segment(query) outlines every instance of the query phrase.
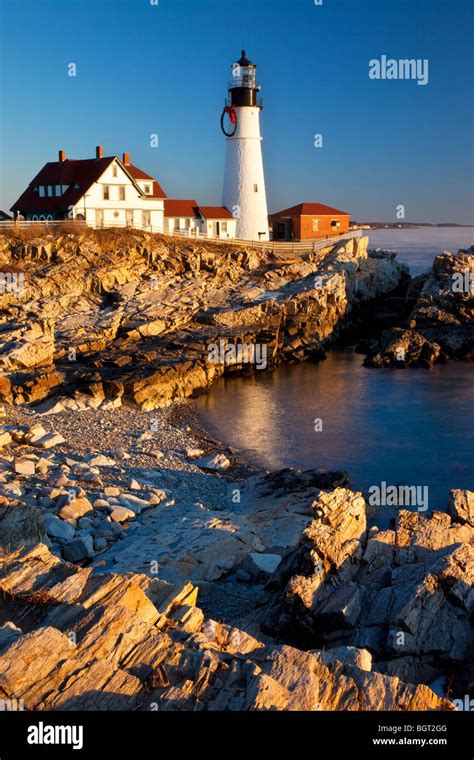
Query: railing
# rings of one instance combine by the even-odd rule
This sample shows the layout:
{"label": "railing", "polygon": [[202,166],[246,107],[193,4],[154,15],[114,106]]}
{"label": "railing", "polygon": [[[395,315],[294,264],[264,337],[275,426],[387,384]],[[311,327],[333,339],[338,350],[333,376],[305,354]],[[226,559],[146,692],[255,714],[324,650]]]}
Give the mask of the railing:
{"label": "railing", "polygon": [[202,234],[197,228],[165,230],[161,227],[157,227],[150,225],[131,225],[124,222],[103,222],[99,227],[83,220],[7,220],[0,222],[0,229],[31,228],[38,227],[53,228],[62,226],[66,228],[69,224],[72,229],[81,226],[102,229],[124,228],[137,229],[153,234],[160,234],[171,237],[177,237],[202,241],[237,245],[245,247],[282,253],[290,253],[294,254],[315,252],[335,243],[363,236],[363,230],[355,230],[325,238],[303,241],[296,241],[254,240],[231,237]]}
{"label": "railing", "polygon": [[255,82],[257,81],[250,81],[244,78],[236,76],[228,82],[228,87],[229,89],[237,87],[240,87],[252,89],[259,91],[261,89],[260,85]]}

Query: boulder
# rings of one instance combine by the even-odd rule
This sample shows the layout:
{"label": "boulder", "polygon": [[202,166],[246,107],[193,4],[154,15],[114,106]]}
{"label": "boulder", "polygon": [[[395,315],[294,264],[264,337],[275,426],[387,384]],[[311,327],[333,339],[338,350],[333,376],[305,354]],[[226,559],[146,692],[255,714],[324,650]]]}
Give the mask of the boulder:
{"label": "boulder", "polygon": [[277,568],[281,561],[281,556],[276,554],[252,552],[245,557],[243,564],[243,569],[247,570],[253,578],[269,578]]}
{"label": "boulder", "polygon": [[110,512],[110,518],[113,522],[117,523],[121,523],[131,519],[134,519],[136,515],[134,511],[123,506],[118,506],[113,508]]}
{"label": "boulder", "polygon": [[79,562],[93,556],[94,552],[93,541],[92,537],[88,535],[82,535],[73,539],[63,546],[63,555],[65,559],[71,562]]}
{"label": "boulder", "polygon": [[44,523],[47,534],[52,537],[68,541],[74,537],[75,532],[73,527],[53,514],[46,514],[44,517]]}
{"label": "boulder", "polygon": [[76,520],[93,510],[93,506],[86,497],[77,497],[70,499],[66,498],[66,504],[59,509],[58,515],[61,519],[66,520],[71,519]]}
{"label": "boulder", "polygon": [[454,489],[450,492],[447,508],[448,515],[449,513],[454,521],[474,527],[474,492],[466,490]]}
{"label": "boulder", "polygon": [[13,501],[6,505],[0,504],[0,546],[7,547],[11,550],[37,543],[43,541],[46,536],[45,529],[41,513],[36,507],[18,502]]}
{"label": "boulder", "polygon": [[215,470],[223,470],[227,469],[230,465],[230,461],[223,453],[218,453],[213,455],[209,455],[195,460],[195,464],[204,469]]}

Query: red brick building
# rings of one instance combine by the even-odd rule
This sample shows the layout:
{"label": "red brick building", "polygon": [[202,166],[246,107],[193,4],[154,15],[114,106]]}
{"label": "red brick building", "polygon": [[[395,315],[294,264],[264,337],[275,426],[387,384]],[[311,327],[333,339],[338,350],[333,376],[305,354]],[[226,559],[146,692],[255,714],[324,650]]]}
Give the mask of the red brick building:
{"label": "red brick building", "polygon": [[325,238],[341,234],[349,230],[350,214],[319,203],[302,203],[270,215],[270,220],[273,227],[273,240],[293,240],[298,241]]}

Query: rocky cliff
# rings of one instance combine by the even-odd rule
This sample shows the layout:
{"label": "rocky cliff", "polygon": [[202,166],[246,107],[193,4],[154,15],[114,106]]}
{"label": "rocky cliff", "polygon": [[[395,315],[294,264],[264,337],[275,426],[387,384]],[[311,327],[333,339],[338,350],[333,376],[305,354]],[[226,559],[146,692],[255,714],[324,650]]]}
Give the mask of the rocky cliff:
{"label": "rocky cliff", "polygon": [[474,246],[466,251],[459,251],[456,256],[446,251],[435,258],[431,272],[413,279],[406,293],[405,306],[409,314],[399,325],[383,332],[379,341],[372,348],[366,362],[366,366],[429,367],[435,363],[451,360],[473,361],[474,357]]}
{"label": "rocky cliff", "polygon": [[[25,242],[5,234],[0,239],[0,267],[9,272],[11,283],[0,294],[1,321],[0,326],[0,398],[14,404],[33,402],[55,395],[69,398],[69,406],[98,405],[106,399],[117,406],[124,398],[148,411],[203,390],[225,372],[256,369],[237,350],[239,346],[259,346],[265,348],[265,367],[272,367],[283,361],[297,361],[320,356],[357,317],[362,305],[397,287],[408,274],[391,256],[374,258],[367,255],[367,238],[358,238],[294,259],[228,245],[202,244],[135,232],[125,235],[112,230],[51,235]],[[214,359],[209,347],[217,345],[226,356]]]}

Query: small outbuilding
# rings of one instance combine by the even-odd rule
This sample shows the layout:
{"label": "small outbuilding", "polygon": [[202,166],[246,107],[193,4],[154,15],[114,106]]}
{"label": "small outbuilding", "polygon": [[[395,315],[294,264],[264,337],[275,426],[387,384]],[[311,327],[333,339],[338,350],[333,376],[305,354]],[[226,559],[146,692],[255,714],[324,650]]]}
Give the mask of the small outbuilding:
{"label": "small outbuilding", "polygon": [[270,215],[270,220],[273,227],[273,240],[293,241],[300,241],[324,238],[339,235],[349,230],[350,214],[320,203],[302,203]]}

